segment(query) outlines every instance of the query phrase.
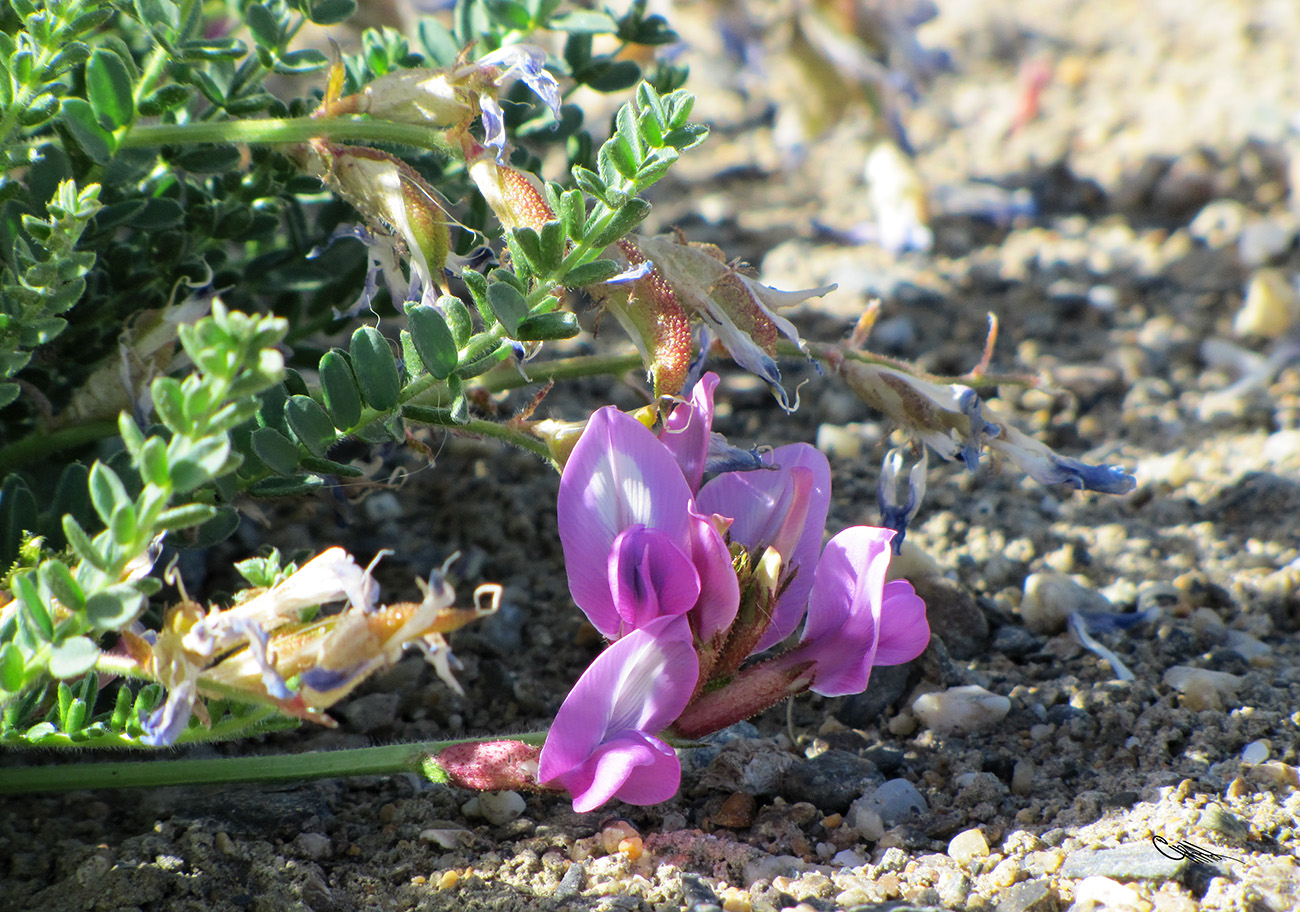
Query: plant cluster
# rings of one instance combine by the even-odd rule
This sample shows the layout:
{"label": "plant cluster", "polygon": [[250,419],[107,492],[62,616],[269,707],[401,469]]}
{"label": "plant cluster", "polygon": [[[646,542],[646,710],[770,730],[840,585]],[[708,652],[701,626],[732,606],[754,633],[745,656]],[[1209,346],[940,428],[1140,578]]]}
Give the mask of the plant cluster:
{"label": "plant cluster", "polygon": [[[767,383],[780,407],[794,409],[778,365],[783,358],[813,359],[912,435],[916,455],[928,447],[977,471],[987,451],[1045,482],[1122,492],[1130,476],[1060,456],[999,418],[978,395],[989,359],[965,378],[935,378],[865,351],[871,313],[847,343],[811,343],[778,310],[830,289],[785,292],[764,285],[714,246],[637,232],[650,210],[644,193],[705,139],[680,67],[635,62],[678,36],[639,0],[622,12],[564,7],[561,0],[460,0],[445,21],[426,17],[410,39],[390,29],[364,31],[353,54],[296,46],[306,24],[334,26],[352,15],[354,0],[50,0],[12,0],[0,17],[0,561],[6,569],[0,606],[0,742],[24,746],[163,746],[330,719],[325,710],[408,646],[418,648],[454,688],[445,633],[493,611],[497,590],[485,586],[460,610],[443,572],[432,574],[421,602],[381,605],[371,575],[337,547],[298,567],[271,556],[239,566],[250,587],[228,604],[204,605],[184,592],[164,609],[154,568],[162,548],[203,548],[234,532],[240,498],[300,496],[365,472],[339,455],[341,441],[399,445],[423,425],[503,439],[562,468],[561,529],[575,602],[611,643],[574,692],[608,696],[601,726],[566,702],[549,737],[448,747],[425,765],[428,775],[484,787],[512,769],[516,780],[564,786],[584,808],[609,799],[658,800],[677,788],[661,729],[692,738],[806,688],[840,694],[865,688],[871,665],[913,658],[928,637],[920,600],[883,576],[923,493],[923,461],[901,504],[893,487],[904,453],[885,457],[884,529],[845,530],[821,551],[830,469],[812,447],[736,455],[709,436],[716,376],[702,373],[716,347]],[[603,409],[585,423],[495,419],[475,407],[477,392],[628,370],[639,364],[650,376],[653,404],[638,419]],[[545,344],[581,336],[580,307],[611,313],[632,340],[627,356],[554,358]],[[573,92],[631,93],[608,124],[589,123]],[[627,471],[646,476],[641,501],[603,500]],[[663,663],[695,668],[667,695],[650,686]],[[764,663],[752,661],[802,625],[801,644]],[[847,666],[818,644],[847,637],[856,644]],[[771,529],[755,518],[774,499],[785,505]],[[603,528],[600,542],[570,542],[574,528]],[[557,181],[542,177],[542,160],[565,163]]]}

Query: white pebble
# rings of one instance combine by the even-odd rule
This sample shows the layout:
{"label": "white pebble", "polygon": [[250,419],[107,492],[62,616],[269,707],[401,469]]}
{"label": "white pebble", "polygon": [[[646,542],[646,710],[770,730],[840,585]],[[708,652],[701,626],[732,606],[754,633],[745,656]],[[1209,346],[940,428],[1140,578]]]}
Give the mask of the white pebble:
{"label": "white pebble", "polygon": [[1225,701],[1234,701],[1238,690],[1245,682],[1240,676],[1182,665],[1170,667],[1163,676],[1163,683],[1184,695],[1184,705],[1195,711],[1210,709],[1221,710],[1225,708]]}
{"label": "white pebble", "polygon": [[940,734],[968,734],[990,726],[1004,718],[1010,712],[1011,702],[1007,697],[995,694],[976,684],[951,688],[946,691],[921,695],[912,705],[912,712],[923,721],[928,728]]}
{"label": "white pebble", "polygon": [[1287,333],[1296,320],[1298,305],[1296,293],[1287,275],[1279,269],[1267,268],[1258,270],[1249,281],[1244,301],[1234,320],[1234,330],[1238,336],[1260,336],[1268,338],[1277,338]]}
{"label": "white pebble", "polygon": [[884,836],[885,826],[879,814],[869,807],[856,805],[852,813],[853,828],[863,840],[870,842],[878,841]]}
{"label": "white pebble", "polygon": [[1244,631],[1229,629],[1226,634],[1226,645],[1228,649],[1240,656],[1248,662],[1252,662],[1271,653],[1271,647]]}
{"label": "white pebble", "polygon": [[1019,611],[1029,629],[1042,634],[1057,634],[1065,628],[1067,618],[1073,611],[1098,612],[1113,612],[1113,606],[1104,596],[1080,584],[1065,574],[1043,572],[1032,574],[1025,579]]}
{"label": "white pebble", "polygon": [[987,857],[989,853],[989,846],[983,833],[977,828],[972,828],[959,833],[950,840],[947,849],[947,854],[959,863],[965,865],[973,859]]}
{"label": "white pebble", "polygon": [[860,426],[827,424],[819,425],[816,435],[816,448],[827,455],[849,460],[857,460],[861,455],[863,443]]}
{"label": "white pebble", "polygon": [[1269,759],[1271,747],[1271,742],[1266,739],[1260,739],[1252,742],[1245,747],[1242,752],[1241,759],[1242,763],[1255,764],[1263,763]]}
{"label": "white pebble", "polygon": [[1128,886],[1103,876],[1090,876],[1081,881],[1075,888],[1075,908],[1088,909],[1098,908],[1123,912],[1145,912],[1152,907],[1149,903],[1143,900],[1138,892]]}

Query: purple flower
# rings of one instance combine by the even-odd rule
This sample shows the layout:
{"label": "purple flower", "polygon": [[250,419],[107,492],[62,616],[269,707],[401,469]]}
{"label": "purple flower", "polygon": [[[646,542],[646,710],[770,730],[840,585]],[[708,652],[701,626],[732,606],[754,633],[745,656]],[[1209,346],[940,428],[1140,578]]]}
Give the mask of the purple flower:
{"label": "purple flower", "polygon": [[559,529],[573,600],[603,636],[614,640],[656,617],[680,615],[689,611],[696,634],[706,641],[731,624],[739,601],[738,585],[725,542],[714,525],[697,513],[691,491],[672,454],[640,422],[610,406],[595,412],[565,465],[558,500]]}
{"label": "purple flower", "polygon": [[812,662],[813,682],[810,689],[825,696],[856,694],[865,690],[872,665],[901,665],[919,656],[928,643],[930,635],[924,603],[907,581],[886,582],[893,531],[868,527],[852,527],[830,539],[814,572],[808,603],[807,619],[799,646],[778,660],[785,663]]}
{"label": "purple flower", "polygon": [[575,812],[588,812],[615,798],[630,804],[647,805],[664,801],[676,793],[680,780],[680,765],[673,748],[655,736],[681,714],[693,694],[698,676],[698,663],[688,623],[682,617],[662,617],[630,633],[607,648],[581,676],[559,710],[539,757],[538,782],[563,787],[573,795]]}
{"label": "purple flower", "polygon": [[702,487],[696,501],[701,511],[731,517],[730,540],[744,546],[758,557],[770,546],[781,555],[781,579],[788,582],[777,601],[772,618],[754,650],[763,651],[787,637],[799,625],[812,584],[812,570],[820,551],[830,499],[831,475],[827,457],[813,446],[801,443],[777,448],[763,457],[763,462],[775,471],[727,472],[712,479]]}
{"label": "purple flower", "polygon": [[[546,53],[541,47],[523,44],[504,47],[487,55],[478,61],[476,67],[494,67],[498,72],[493,82],[499,87],[515,78],[521,79],[548,107],[557,123],[561,120],[561,102],[558,81],[545,69]],[[480,95],[479,102],[485,135],[484,145],[495,150],[495,159],[503,163],[506,138],[503,110],[495,97],[487,93]]]}

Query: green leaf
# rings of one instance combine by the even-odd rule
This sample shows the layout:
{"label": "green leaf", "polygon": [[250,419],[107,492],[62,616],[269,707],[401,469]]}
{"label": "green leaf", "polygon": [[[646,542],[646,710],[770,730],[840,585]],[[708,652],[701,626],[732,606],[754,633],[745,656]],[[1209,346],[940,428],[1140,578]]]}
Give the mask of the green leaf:
{"label": "green leaf", "polygon": [[455,63],[460,50],[459,45],[450,31],[431,16],[420,17],[417,33],[420,42],[433,65],[447,67]]}
{"label": "green leaf", "polygon": [[563,276],[560,281],[566,286],[573,288],[587,286],[605,282],[622,272],[623,268],[617,261],[606,259],[599,259],[576,267]]}
{"label": "green leaf", "polygon": [[442,295],[437,300],[437,306],[443,315],[452,334],[458,349],[466,345],[473,331],[473,321],[469,310],[460,298],[449,295]]}
{"label": "green leaf", "polygon": [[283,45],[284,38],[279,21],[266,6],[260,3],[253,3],[246,8],[244,14],[246,24],[256,42],[260,45],[271,48],[278,48]]}
{"label": "green leaf", "polygon": [[565,251],[566,235],[564,223],[556,220],[545,222],[541,231],[541,249],[540,264],[543,268],[543,274],[553,273],[560,265],[564,257]]}
{"label": "green leaf", "polygon": [[568,312],[552,312],[528,317],[519,324],[516,339],[528,341],[548,341],[572,338],[580,334],[581,328],[575,315]]}
{"label": "green leaf", "polygon": [[520,227],[509,230],[509,239],[514,241],[517,246],[513,251],[517,254],[522,253],[522,259],[530,271],[536,275],[544,275],[546,271],[542,265],[542,257],[540,236],[536,230],[530,227]]}
{"label": "green leaf", "polygon": [[117,54],[104,48],[99,48],[92,55],[86,65],[85,72],[87,97],[100,123],[110,131],[131,123],[135,115],[132,80],[131,75],[125,63]]}
{"label": "green leaf", "polygon": [[151,27],[162,25],[174,32],[179,29],[181,20],[179,6],[172,0],[133,0],[140,21]]}
{"label": "green leaf", "polygon": [[181,107],[189,100],[193,93],[190,87],[175,83],[169,83],[158,88],[141,99],[137,109],[141,115],[149,117],[158,116]]}
{"label": "green leaf", "polygon": [[177,59],[186,62],[197,62],[223,60],[234,60],[244,56],[247,52],[247,47],[243,42],[233,38],[232,37],[192,40],[182,43],[177,49]]}
{"label": "green leaf", "polygon": [[319,25],[332,25],[340,23],[350,18],[356,12],[357,6],[356,0],[315,0],[307,5],[306,14],[311,21]]}
{"label": "green leaf", "polygon": [[389,411],[397,405],[400,393],[401,385],[397,364],[387,340],[373,327],[359,327],[351,338],[350,353],[353,365],[363,397],[370,406],[380,411]]}
{"label": "green leaf", "polygon": [[133,504],[124,504],[115,511],[109,526],[113,539],[124,546],[128,546],[135,543],[138,532],[138,518]]}
{"label": "green leaf", "polygon": [[649,213],[651,208],[650,204],[638,198],[633,198],[620,208],[607,227],[591,245],[597,247],[603,247],[613,243],[621,238],[639,224]]}
{"label": "green leaf", "polygon": [[62,517],[62,528],[70,546],[80,558],[101,572],[106,573],[110,571],[110,563],[106,556],[102,554],[74,516],[67,514]]}
{"label": "green leaf", "polygon": [[130,710],[134,700],[134,695],[128,686],[124,682],[119,685],[113,711],[109,723],[109,728],[116,731],[120,731],[125,727]]}
{"label": "green leaf", "polygon": [[83,99],[72,97],[63,99],[60,110],[60,119],[82,151],[96,164],[107,165],[111,159],[117,144],[112,134],[101,126],[90,103]]}
{"label": "green leaf", "polygon": [[180,437],[174,438],[168,447],[168,457],[172,486],[176,493],[185,493],[207,483],[219,475],[226,466],[231,452],[229,439],[224,433],[193,441]]}
{"label": "green leaf", "polygon": [[608,203],[608,188],[604,180],[597,174],[585,168],[575,166],[572,171],[575,182],[587,194],[604,203]]}
{"label": "green leaf", "polygon": [[362,477],[365,473],[357,467],[327,459],[308,455],[302,458],[301,463],[303,468],[316,473],[330,475],[336,475],[344,477]]}
{"label": "green leaf", "polygon": [[551,19],[547,24],[548,29],[576,34],[612,34],[618,31],[618,24],[612,17],[605,13],[589,10],[573,10]]}
{"label": "green leaf", "polygon": [[92,669],[100,654],[100,650],[92,640],[84,636],[74,636],[54,646],[50,654],[49,667],[51,675],[57,679],[65,679],[77,677]]}
{"label": "green leaf", "polygon": [[527,317],[529,309],[527,302],[522,294],[510,284],[503,281],[489,283],[487,290],[487,297],[494,315],[512,337],[517,330],[520,322]]}
{"label": "green leaf", "polygon": [[593,65],[583,76],[583,82],[597,91],[608,93],[623,91],[637,84],[641,77],[641,67],[631,60],[615,60]]}
{"label": "green leaf", "polygon": [[334,426],[340,430],[345,431],[355,426],[361,418],[362,402],[356,379],[346,357],[341,351],[331,350],[322,357],[319,366],[324,402]]}
{"label": "green leaf", "polygon": [[148,482],[165,489],[170,488],[172,483],[167,455],[167,446],[160,437],[150,437],[144,444],[139,461],[142,477]]}
{"label": "green leaf", "polygon": [[285,408],[285,415],[291,429],[308,451],[317,456],[323,456],[338,437],[334,424],[323,407],[310,397],[296,395],[289,398]]}
{"label": "green leaf", "polygon": [[164,425],[177,434],[185,434],[191,430],[189,422],[185,419],[184,402],[184,392],[179,381],[172,377],[158,377],[151,383],[151,394],[155,409]]}
{"label": "green leaf", "polygon": [[326,483],[317,475],[297,475],[264,479],[253,484],[249,489],[250,494],[261,497],[278,497],[301,496],[320,489]]}
{"label": "green leaf", "polygon": [[42,562],[38,570],[38,575],[43,586],[51,592],[65,608],[74,613],[80,613],[84,607],[85,595],[79,583],[74,579],[68,566],[60,560],[52,559]]}
{"label": "green leaf", "polygon": [[9,382],[4,382],[0,384],[0,408],[3,408],[17,400],[22,390],[17,383]]}
{"label": "green leaf", "polygon": [[86,616],[93,628],[99,630],[120,630],[135,620],[145,607],[144,596],[130,583],[122,583],[107,587],[91,594],[86,601]]}
{"label": "green leaf", "polygon": [[92,467],[89,477],[89,489],[93,506],[102,521],[107,525],[111,520],[118,507],[131,503],[131,499],[118,475],[104,463],[97,461]]}
{"label": "green leaf", "polygon": [[516,0],[485,0],[485,5],[494,21],[516,31],[530,31],[532,27],[532,20],[527,8]]}
{"label": "green leaf", "polygon": [[177,547],[185,547],[197,549],[209,548],[229,538],[239,526],[240,519],[239,512],[231,506],[224,505],[217,508],[215,515],[189,534],[189,541],[175,543]]}
{"label": "green leaf", "polygon": [[33,578],[34,574],[29,571],[13,575],[12,580],[15,596],[21,601],[23,610],[41,636],[47,641],[52,640],[54,636],[54,626],[47,608],[41,599]]}
{"label": "green leaf", "polygon": [[683,127],[678,128],[665,135],[664,140],[665,145],[672,147],[680,152],[685,151],[703,142],[707,137],[709,132],[708,127],[702,124],[689,124]]}
{"label": "green leaf", "polygon": [[60,102],[58,97],[48,93],[39,95],[24,109],[18,115],[19,122],[25,127],[33,128],[45,123],[57,115],[60,110]]}
{"label": "green leaf", "polygon": [[37,505],[34,497],[20,476],[13,474],[6,478],[0,490],[0,560],[6,565],[16,558],[23,533],[34,531],[37,525]]}
{"label": "green leaf", "polygon": [[277,429],[270,427],[262,427],[253,432],[251,439],[253,449],[259,459],[278,475],[291,475],[297,468],[301,457],[297,445]]}
{"label": "green leaf", "polygon": [[306,48],[289,52],[279,56],[272,68],[274,72],[287,75],[308,73],[318,71],[328,66],[329,60],[321,51],[310,48]]}
{"label": "green leaf", "polygon": [[405,308],[412,341],[422,363],[437,380],[445,380],[459,364],[458,348],[450,327],[435,307],[410,303]]}
{"label": "green leaf", "polygon": [[219,512],[218,508],[212,505],[197,503],[192,503],[166,510],[159,515],[157,522],[159,531],[177,531],[199,525],[209,521],[216,517]]}
{"label": "green leaf", "polygon": [[5,642],[0,647],[0,692],[16,693],[24,688],[26,684],[25,661],[22,653],[14,642]]}

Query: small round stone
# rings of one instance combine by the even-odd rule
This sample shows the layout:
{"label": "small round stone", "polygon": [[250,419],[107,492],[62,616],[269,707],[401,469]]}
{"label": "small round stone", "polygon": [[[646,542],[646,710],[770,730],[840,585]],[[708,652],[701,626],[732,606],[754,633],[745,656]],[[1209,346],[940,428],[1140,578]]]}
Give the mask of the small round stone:
{"label": "small round stone", "polygon": [[959,833],[950,840],[947,851],[949,856],[965,866],[973,859],[986,857],[989,853],[989,846],[983,832],[977,828],[972,828]]}

